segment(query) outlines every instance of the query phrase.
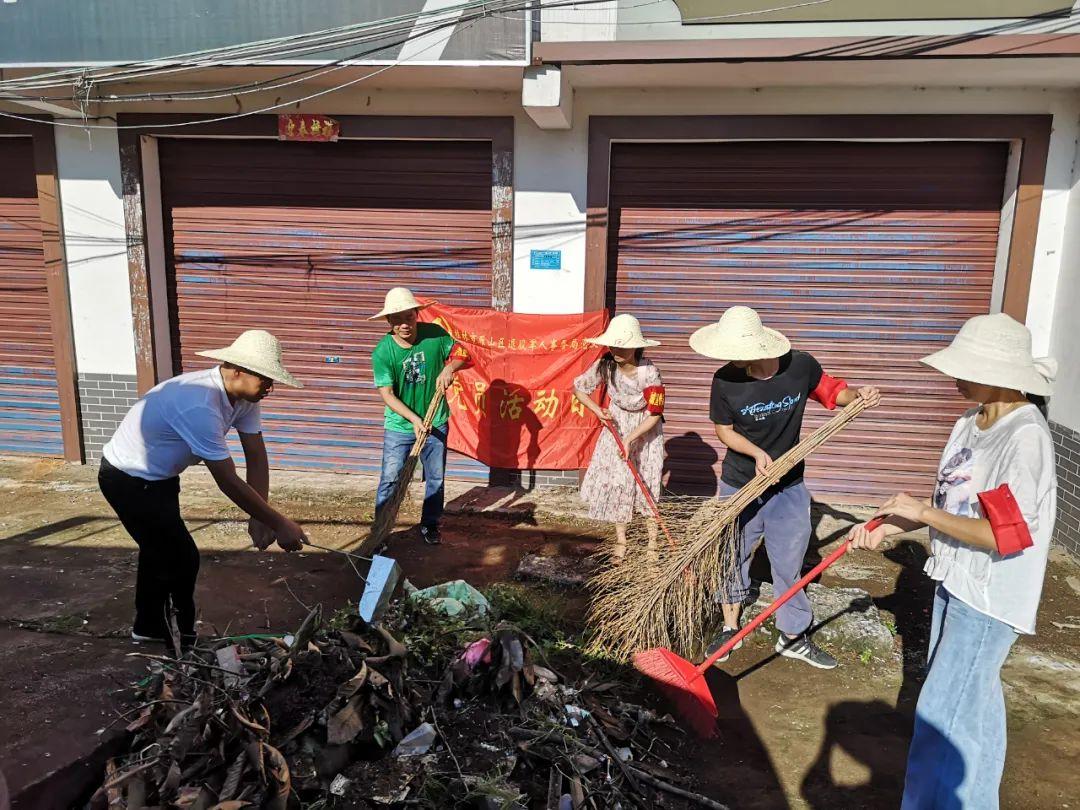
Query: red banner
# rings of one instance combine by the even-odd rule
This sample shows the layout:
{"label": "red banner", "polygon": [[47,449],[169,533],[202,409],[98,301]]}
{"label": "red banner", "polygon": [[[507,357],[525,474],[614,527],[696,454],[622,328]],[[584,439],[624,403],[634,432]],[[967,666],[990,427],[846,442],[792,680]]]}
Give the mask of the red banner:
{"label": "red banner", "polygon": [[451,411],[449,447],[493,467],[516,469],[576,470],[586,467],[599,433],[599,421],[573,397],[573,380],[601,356],[602,349],[582,340],[602,333],[608,317],[604,311],[577,315],[533,315],[432,305],[421,311],[421,320],[439,324],[467,349],[473,363],[459,372],[447,396]]}
{"label": "red banner", "polygon": [[285,141],[326,142],[336,142],[340,134],[340,123],[336,120],[327,116],[310,114],[280,114],[278,118],[278,138]]}

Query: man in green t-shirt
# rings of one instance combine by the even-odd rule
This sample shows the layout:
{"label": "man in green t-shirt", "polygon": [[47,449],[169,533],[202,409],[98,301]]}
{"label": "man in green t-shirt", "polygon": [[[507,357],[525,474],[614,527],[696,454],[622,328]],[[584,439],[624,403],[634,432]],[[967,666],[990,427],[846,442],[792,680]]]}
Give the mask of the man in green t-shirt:
{"label": "man in green t-shirt", "polygon": [[387,293],[383,309],[369,320],[386,318],[391,331],[378,342],[372,355],[375,384],[385,404],[384,439],[381,470],[376,499],[376,513],[389,500],[395,489],[402,469],[418,434],[429,432],[419,456],[424,470],[425,490],[420,529],[422,538],[429,544],[440,543],[439,523],[444,509],[444,487],[449,409],[444,399],[438,407],[428,432],[424,425],[424,418],[434,397],[450,385],[457,370],[468,363],[468,354],[446,331],[437,325],[417,322],[417,314],[423,307],[407,288],[393,288]]}

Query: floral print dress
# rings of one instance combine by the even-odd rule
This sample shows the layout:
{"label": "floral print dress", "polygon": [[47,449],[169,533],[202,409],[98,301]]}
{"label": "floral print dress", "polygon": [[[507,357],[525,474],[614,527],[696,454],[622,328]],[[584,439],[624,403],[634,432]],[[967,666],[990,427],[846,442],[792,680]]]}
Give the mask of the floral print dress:
{"label": "floral print dress", "polygon": [[[581,499],[588,504],[589,517],[595,520],[616,523],[629,523],[635,510],[644,516],[652,513],[609,431],[605,428],[601,432],[580,490]],[[649,416],[643,391],[647,388],[662,385],[660,372],[649,360],[642,360],[632,378],[616,370],[613,384],[601,379],[598,361],[575,380],[575,387],[585,393],[591,393],[607,382],[609,401],[608,407],[620,436],[624,438]],[[662,422],[658,422],[656,426],[635,442],[630,451],[630,458],[654,498],[659,500],[664,453]]]}

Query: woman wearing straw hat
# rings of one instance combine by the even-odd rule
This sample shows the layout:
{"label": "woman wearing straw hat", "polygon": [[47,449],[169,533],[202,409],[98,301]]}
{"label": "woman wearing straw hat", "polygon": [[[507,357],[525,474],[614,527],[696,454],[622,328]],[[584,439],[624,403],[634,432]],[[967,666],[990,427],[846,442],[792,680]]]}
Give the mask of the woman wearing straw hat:
{"label": "woman wearing straw hat", "polygon": [[[845,406],[861,396],[873,407],[881,400],[876,388],[849,389],[844,381],[830,377],[810,354],[792,349],[788,340],[780,333],[763,325],[757,311],[740,305],[726,310],[718,322],[696,330],[689,342],[696,353],[727,363],[714,374],[709,411],[717,436],[728,449],[722,467],[720,494],[729,497],[798,443],[808,397],[829,408]],[[741,606],[749,591],[749,567],[755,545],[764,537],[776,594],[786,591],[800,576],[811,533],[810,496],[803,482],[804,467],[799,463],[740,516],[741,544],[737,582],[729,583],[727,604],[723,604],[724,628],[709,650],[717,649],[738,631]],[[807,632],[813,622],[812,607],[803,591],[776,611],[776,624],[780,634],[776,647],[777,653],[823,669],[835,668],[837,660],[813,642]]]}
{"label": "woman wearing straw hat", "polygon": [[[268,504],[269,468],[260,422],[260,403],[278,383],[298,388],[302,385],[282,366],[280,342],[269,332],[254,330],[244,332],[229,347],[197,353],[222,362],[219,366],[174,377],[153,388],[131,408],[104,449],[98,478],[101,491],[139,548],[133,637],[135,641],[170,640],[168,613],[171,604],[184,645],[192,643],[195,633],[194,591],[199,567],[199,552],[179,513],[180,473],[193,464],[204,461],[222,492],[250,516],[249,532],[256,547],[264,550],[276,540],[285,551],[299,550],[307,539],[301,527]],[[246,482],[238,477],[225,436],[235,426],[245,454]]]}
{"label": "woman wearing straw hat", "polygon": [[1029,329],[1005,314],[977,316],[965,323],[949,347],[922,359],[925,364],[956,380],[957,391],[977,405],[959,419],[942,454],[937,485],[931,500],[923,501],[902,493],[893,497],[876,512],[886,521],[872,532],[861,526],[852,532],[852,547],[876,549],[886,537],[929,526],[933,551],[923,570],[938,584],[934,600],[926,679],[918,700],[903,797],[904,809],[950,807],[996,809],[1006,750],[1006,717],[1000,670],[1018,634],[1033,634],[1055,517],[1056,483],[1054,447],[1047,423],[1033,399],[1049,396],[1056,365],[1052,359],[1033,359]]}
{"label": "woman wearing straw hat", "polygon": [[[638,321],[632,314],[614,316],[604,334],[586,341],[609,348],[608,352],[574,381],[575,397],[589,410],[612,425],[620,434],[630,462],[635,465],[655,500],[659,500],[663,457],[662,415],[665,395],[661,377],[657,368],[643,356],[645,348],[658,346],[660,342],[644,338]],[[604,430],[598,440],[580,490],[581,499],[588,504],[591,519],[615,523],[616,537],[613,558],[617,563],[625,557],[627,543],[627,526],[635,511],[647,516],[648,546],[650,553],[655,553],[658,527],[612,435]],[[600,386],[605,386],[610,400],[608,408],[601,408],[590,395]]]}
{"label": "woman wearing straw hat", "polygon": [[[417,313],[429,304],[421,304],[407,288],[399,287],[387,291],[382,310],[367,320],[386,319],[391,331],[378,342],[372,354],[374,381],[384,403],[384,439],[380,477],[376,497],[376,511],[380,510],[393,494],[417,434],[428,430],[424,423],[424,416],[435,395],[445,390],[453,381],[454,373],[468,363],[468,352],[437,324],[417,323]],[[444,509],[444,480],[447,452],[449,408],[445,400],[439,405],[419,458],[424,469],[425,489],[420,528],[421,536],[426,543],[434,545],[441,542],[439,523]]]}

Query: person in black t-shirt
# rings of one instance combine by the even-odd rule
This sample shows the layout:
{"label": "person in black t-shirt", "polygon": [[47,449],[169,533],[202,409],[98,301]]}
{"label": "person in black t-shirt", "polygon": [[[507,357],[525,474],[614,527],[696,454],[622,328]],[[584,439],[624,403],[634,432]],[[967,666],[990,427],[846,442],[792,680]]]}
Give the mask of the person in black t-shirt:
{"label": "person in black t-shirt", "polygon": [[[726,498],[737,491],[798,443],[807,399],[814,399],[829,409],[849,404],[861,395],[873,407],[880,401],[880,393],[873,386],[851,391],[844,381],[830,377],[810,354],[792,349],[789,342],[780,332],[764,327],[756,311],[740,305],[726,310],[719,322],[695,331],[689,345],[700,355],[727,362],[713,377],[709,412],[718,437],[728,448],[722,467],[720,495]],[[737,632],[742,603],[749,591],[749,562],[757,542],[764,538],[776,595],[785,592],[800,576],[811,533],[810,497],[803,482],[804,465],[800,463],[740,515],[741,542],[738,580],[725,586],[724,630],[709,649],[716,650]],[[806,632],[813,623],[812,607],[804,591],[799,593],[775,613],[780,636],[775,651],[826,670],[837,666],[836,659],[812,642]]]}

